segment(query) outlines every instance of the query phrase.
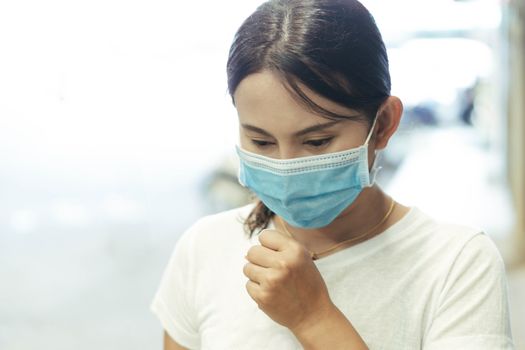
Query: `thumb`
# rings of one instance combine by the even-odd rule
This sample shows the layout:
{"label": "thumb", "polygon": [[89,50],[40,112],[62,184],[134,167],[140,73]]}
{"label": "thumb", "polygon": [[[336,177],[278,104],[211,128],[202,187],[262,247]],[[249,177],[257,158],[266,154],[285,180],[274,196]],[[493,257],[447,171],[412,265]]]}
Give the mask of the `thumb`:
{"label": "thumb", "polygon": [[287,234],[279,230],[273,229],[263,229],[259,235],[258,239],[262,246],[276,251],[280,251],[284,249],[284,248],[290,240],[293,240],[293,238],[288,236]]}

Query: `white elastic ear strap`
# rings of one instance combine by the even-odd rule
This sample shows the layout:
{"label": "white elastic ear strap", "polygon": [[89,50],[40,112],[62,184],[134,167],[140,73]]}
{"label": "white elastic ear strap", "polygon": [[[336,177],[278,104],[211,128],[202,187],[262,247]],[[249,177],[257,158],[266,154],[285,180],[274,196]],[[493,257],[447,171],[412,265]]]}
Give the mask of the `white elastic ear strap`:
{"label": "white elastic ear strap", "polygon": [[[371,168],[369,177],[370,181],[369,187],[373,186],[375,182],[377,174],[381,167],[376,165],[379,157],[379,153],[377,151],[375,155],[374,161]],[[369,141],[375,129],[375,127],[378,117],[379,112],[378,112],[375,117],[373,123],[366,140],[364,145],[368,146]],[[367,146],[367,150],[368,152],[368,148]]]}
{"label": "white elastic ear strap", "polygon": [[373,132],[375,128],[376,123],[378,118],[378,114],[376,114],[376,115],[373,122],[372,126],[366,139],[365,144],[366,145],[368,144],[372,134],[373,134]]}
{"label": "white elastic ear strap", "polygon": [[377,165],[378,161],[378,159],[381,153],[380,152],[376,152],[375,156],[370,172],[370,187],[373,186],[376,180],[377,173],[382,169],[382,167]]}

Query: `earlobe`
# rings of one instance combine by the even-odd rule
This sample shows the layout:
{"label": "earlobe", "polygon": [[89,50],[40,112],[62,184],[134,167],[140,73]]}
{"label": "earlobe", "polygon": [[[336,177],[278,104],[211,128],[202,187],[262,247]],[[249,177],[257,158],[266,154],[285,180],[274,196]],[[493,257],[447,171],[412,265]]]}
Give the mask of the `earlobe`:
{"label": "earlobe", "polygon": [[396,131],[399,125],[403,111],[403,105],[400,99],[394,96],[389,96],[380,108],[378,114],[378,124],[375,141],[375,148],[378,150],[386,148],[390,139]]}

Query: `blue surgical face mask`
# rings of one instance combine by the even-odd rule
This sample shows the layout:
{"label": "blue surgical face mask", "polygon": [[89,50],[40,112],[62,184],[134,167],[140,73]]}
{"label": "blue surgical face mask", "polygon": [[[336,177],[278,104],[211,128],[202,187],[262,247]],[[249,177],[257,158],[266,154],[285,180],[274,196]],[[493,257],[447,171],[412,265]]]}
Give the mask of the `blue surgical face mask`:
{"label": "blue surgical face mask", "polygon": [[255,193],[260,200],[271,210],[292,226],[304,228],[320,228],[328,225],[346,208],[353,203],[364,188],[372,186],[378,169],[373,166],[370,175],[368,164],[368,143],[375,126],[376,118],[364,144],[359,147],[344,151],[319,155],[289,159],[277,159],[267,157],[246,151],[237,146],[236,149],[240,159],[239,182]]}

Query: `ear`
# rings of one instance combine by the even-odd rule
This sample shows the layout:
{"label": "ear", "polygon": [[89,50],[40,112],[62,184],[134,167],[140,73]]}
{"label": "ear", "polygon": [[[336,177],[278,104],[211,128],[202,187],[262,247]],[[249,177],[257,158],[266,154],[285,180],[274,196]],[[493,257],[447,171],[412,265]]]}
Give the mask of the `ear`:
{"label": "ear", "polygon": [[377,125],[372,142],[374,150],[380,150],[386,148],[388,142],[399,126],[403,110],[403,105],[400,99],[394,96],[390,96],[380,107],[378,111],[378,119],[376,123]]}

